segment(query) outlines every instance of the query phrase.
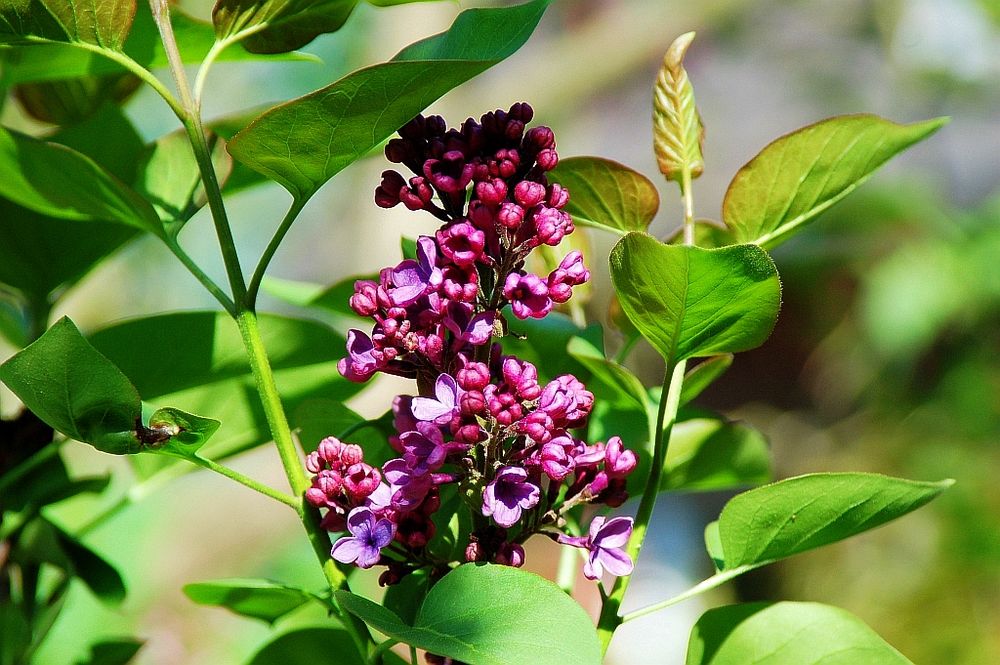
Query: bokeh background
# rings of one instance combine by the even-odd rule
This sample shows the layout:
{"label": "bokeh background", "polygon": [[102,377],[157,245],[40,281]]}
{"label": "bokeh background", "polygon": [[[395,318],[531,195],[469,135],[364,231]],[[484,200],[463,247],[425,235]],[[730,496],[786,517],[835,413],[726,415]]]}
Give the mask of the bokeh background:
{"label": "bokeh background", "polygon": [[[657,175],[651,148],[651,86],[663,52],[677,34],[699,32],[686,60],[707,130],[704,176],[695,183],[696,215],[717,219],[727,183],[739,167],[776,136],[830,115],[870,111],[900,122],[950,115],[952,123],[927,142],[908,151],[774,255],[784,282],[784,306],[775,334],[763,348],[738,357],[733,368],[700,402],[760,427],[772,441],[777,477],[824,470],[859,470],[929,480],[952,477],[959,483],[931,505],[875,532],[771,566],[714,593],[626,625],[615,639],[609,663],[681,664],[690,626],[709,605],[739,600],[788,599],[834,603],[857,614],[916,663],[966,665],[1000,664],[1000,289],[1000,3],[995,0],[555,0],[529,43],[510,59],[451,93],[430,108],[456,125],[465,118],[524,99],[556,134],[561,155],[601,154],[647,173],[660,187],[663,205],[651,231],[662,236],[680,224],[677,190]],[[283,508],[208,473],[194,473],[149,491],[136,505],[92,531],[87,541],[121,568],[131,590],[125,605],[112,611],[75,586],[39,663],[70,664],[96,638],[134,634],[148,640],[136,663],[197,665],[243,662],[271,633],[266,626],[190,603],[179,590],[184,583],[223,577],[268,577],[318,586],[323,582],[300,528]],[[204,114],[210,118],[304,94],[359,66],[387,59],[406,44],[446,28],[461,9],[483,2],[420,3],[389,9],[360,6],[345,29],[307,47],[323,62],[217,64],[210,79]],[[312,200],[271,266],[276,277],[326,285],[398,260],[398,238],[431,230],[406,212],[380,210],[371,198],[385,161],[375,156],[341,173]],[[167,310],[213,308],[213,302],[155,239],[144,237],[126,246],[74,289],[59,307],[86,330],[120,318]],[[701,543],[704,524],[716,517],[728,494],[664,495],[626,605],[634,608],[673,595],[712,572]],[[277,185],[266,185],[232,199],[234,229],[244,257],[259,254],[289,201]],[[148,140],[174,129],[177,123],[154,93],[144,89],[126,110]],[[590,261],[597,285],[586,312],[592,322],[606,319],[608,288],[606,257],[614,238],[592,231]],[[224,278],[205,210],[187,226],[181,240],[215,277]],[[118,493],[130,485],[128,465],[81,445],[68,449],[75,470],[114,471]],[[278,457],[267,447],[235,459],[234,467],[283,486]],[[375,417],[402,386],[387,379],[352,403],[359,412]],[[86,522],[108,499],[85,498],[60,505],[53,516],[70,526]],[[630,363],[652,386],[661,376],[654,353],[639,348]],[[553,573],[555,553],[543,544],[529,556],[536,570]],[[4,107],[3,124],[37,130],[11,102]],[[200,17],[211,11],[205,0],[187,0],[181,6]],[[595,600],[584,579],[578,586],[583,603]],[[262,309],[290,311],[276,299],[265,299]]]}

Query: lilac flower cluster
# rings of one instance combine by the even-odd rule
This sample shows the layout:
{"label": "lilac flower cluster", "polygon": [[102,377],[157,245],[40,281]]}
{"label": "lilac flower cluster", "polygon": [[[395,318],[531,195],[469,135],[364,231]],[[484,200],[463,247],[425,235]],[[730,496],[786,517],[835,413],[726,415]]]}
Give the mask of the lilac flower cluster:
{"label": "lilac flower cluster", "polygon": [[418,238],[416,256],[382,270],[377,281],[358,281],[349,304],[358,315],[373,319],[371,334],[352,329],[339,371],[351,381],[366,381],[378,371],[416,379],[418,396],[397,396],[392,407],[396,434],[388,440],[399,455],[377,469],[365,463],[359,447],[329,438],[306,461],[314,480],[305,497],[314,505],[328,509],[323,524],[331,531],[348,531],[332,548],[333,558],[362,567],[388,566],[380,581],[389,585],[420,566],[446,570],[449,562],[436,559],[427,546],[437,531],[432,518],[441,505],[442,488],[453,484],[473,515],[464,558],[516,566],[524,564],[523,542],[536,532],[590,552],[584,574],[595,579],[605,570],[618,576],[630,573],[632,562],[623,550],[633,527],[631,518],[593,518],[588,537],[565,535],[566,512],[581,504],[621,505],[626,498],[626,478],[636,465],[636,455],[616,437],[592,445],[577,437],[593,409],[594,395],[575,377],[567,373],[542,384],[535,365],[504,353],[495,338],[506,333],[506,311],[521,319],[544,317],[591,277],[579,252],[569,252],[545,278],[525,270],[525,257],[539,245],[556,246],[575,226],[564,209],[570,193],[545,175],[559,163],[552,131],[546,127],[525,128],[534,112],[521,102],[449,130],[440,116],[414,118],[386,145],[386,157],[415,173],[407,180],[397,171],[385,171],[374,198],[378,206],[424,210],[444,222],[434,235]]}

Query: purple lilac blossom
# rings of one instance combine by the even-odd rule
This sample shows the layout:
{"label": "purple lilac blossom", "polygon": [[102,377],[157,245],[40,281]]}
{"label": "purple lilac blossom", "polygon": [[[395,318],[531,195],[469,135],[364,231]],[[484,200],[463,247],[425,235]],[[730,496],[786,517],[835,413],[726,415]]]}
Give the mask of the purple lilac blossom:
{"label": "purple lilac blossom", "polygon": [[334,559],[342,563],[353,563],[361,568],[369,568],[378,563],[381,557],[381,549],[389,544],[395,536],[396,527],[389,519],[379,518],[367,507],[359,507],[352,510],[347,519],[347,526],[351,535],[340,538],[332,547],[331,554]]}
{"label": "purple lilac blossom", "polygon": [[447,425],[459,410],[459,402],[462,392],[454,378],[447,374],[440,374],[435,383],[435,398],[421,397],[413,397],[411,403],[411,410],[415,418],[419,421],[434,422],[440,425]]}
{"label": "purple lilac blossom", "polygon": [[584,537],[558,536],[558,543],[588,549],[588,558],[584,566],[584,574],[588,579],[597,580],[603,576],[605,570],[615,576],[623,576],[631,574],[633,567],[632,558],[623,550],[631,535],[634,521],[629,517],[616,517],[609,520],[601,515],[594,518],[590,525],[588,535]]}
{"label": "purple lilac blossom", "polygon": [[523,511],[531,509],[538,504],[540,497],[540,488],[527,480],[527,473],[522,467],[506,466],[498,470],[495,477],[484,490],[482,510],[483,516],[492,516],[495,522],[502,527],[511,527],[520,519]]}

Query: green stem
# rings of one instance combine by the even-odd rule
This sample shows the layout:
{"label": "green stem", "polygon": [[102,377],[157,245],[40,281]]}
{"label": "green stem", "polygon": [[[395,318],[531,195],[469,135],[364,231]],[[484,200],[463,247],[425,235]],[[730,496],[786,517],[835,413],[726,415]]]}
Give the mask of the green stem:
{"label": "green stem", "polygon": [[[187,112],[184,107],[163,83],[151,72],[123,52],[107,49],[98,45],[81,42],[73,42],[73,46],[102,56],[117,63],[142,80],[161,96],[179,119],[183,122],[187,116]],[[32,39],[41,43],[58,43],[51,40]]]}
{"label": "green stem", "polygon": [[175,238],[169,236],[164,238],[164,242],[171,251],[189,271],[223,307],[231,316],[236,316],[236,307],[233,301],[193,260],[180,246]]}
{"label": "green stem", "polygon": [[681,188],[684,205],[684,222],[683,237],[685,245],[695,245],[695,230],[693,210],[693,201],[691,172],[689,167],[685,166],[682,172]]}
{"label": "green stem", "polygon": [[251,308],[255,307],[256,301],[260,286],[268,266],[290,227],[307,202],[296,197],[289,209],[269,242],[256,267],[248,286],[246,300],[247,305]]}
{"label": "green stem", "polygon": [[763,564],[742,566],[716,574],[676,596],[642,608],[626,614],[621,617],[621,622],[625,623],[676,604],[717,587]]}
{"label": "green stem", "polygon": [[235,470],[202,457],[196,457],[189,460],[196,465],[212,471],[237,482],[259,493],[276,500],[298,511],[301,505],[297,499],[285,493],[278,491]]}
{"label": "green stem", "polygon": [[399,643],[399,641],[391,638],[380,643],[372,650],[367,662],[371,665],[377,665],[382,662],[382,655],[390,648]]}
{"label": "green stem", "polygon": [[[667,364],[654,434],[654,447],[649,476],[637,511],[632,534],[626,550],[633,561],[637,560],[644,540],[658,495],[671,432],[679,406],[681,389],[687,361],[682,360]],[[619,610],[631,579],[630,575],[617,578],[608,597],[602,605],[597,628],[602,645],[602,652],[606,652],[615,630],[622,622]]]}

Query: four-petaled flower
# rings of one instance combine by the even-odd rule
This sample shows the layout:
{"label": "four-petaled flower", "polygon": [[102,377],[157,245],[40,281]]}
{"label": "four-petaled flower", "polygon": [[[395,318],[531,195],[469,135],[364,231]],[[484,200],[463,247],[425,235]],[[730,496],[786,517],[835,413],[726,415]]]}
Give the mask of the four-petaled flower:
{"label": "four-petaled flower", "polygon": [[411,403],[411,410],[414,417],[419,421],[434,422],[440,425],[448,424],[459,409],[459,402],[462,392],[454,378],[447,374],[440,374],[436,380],[434,389],[436,398],[418,397],[413,397]]}
{"label": "four-petaled flower", "polygon": [[597,580],[602,577],[605,569],[614,576],[623,576],[631,574],[633,567],[633,560],[623,549],[632,534],[633,520],[629,517],[616,517],[609,520],[601,515],[592,519],[587,536],[575,537],[560,535],[557,540],[562,544],[588,549],[588,559],[584,566],[584,574],[588,579]]}
{"label": "four-petaled flower", "polygon": [[381,557],[381,549],[391,543],[395,535],[396,527],[390,520],[377,517],[368,507],[358,507],[351,511],[347,520],[347,526],[351,536],[341,537],[332,547],[331,554],[334,559],[342,563],[353,563],[362,568],[370,568],[378,563]]}
{"label": "four-petaled flower", "polygon": [[523,510],[529,510],[539,503],[540,495],[540,488],[527,480],[527,472],[522,467],[506,466],[498,470],[493,481],[488,484],[483,494],[482,514],[486,516],[491,516],[498,525],[504,527],[512,527],[520,518]]}

